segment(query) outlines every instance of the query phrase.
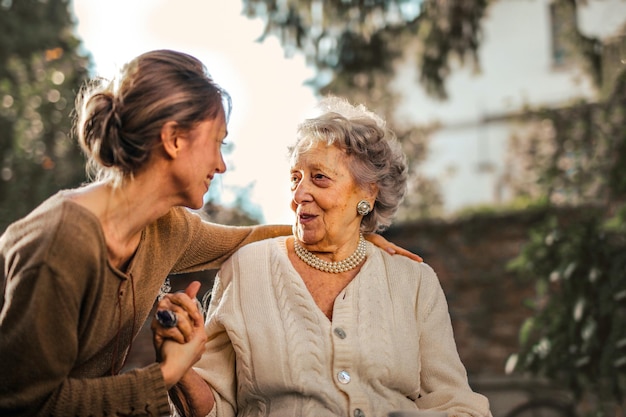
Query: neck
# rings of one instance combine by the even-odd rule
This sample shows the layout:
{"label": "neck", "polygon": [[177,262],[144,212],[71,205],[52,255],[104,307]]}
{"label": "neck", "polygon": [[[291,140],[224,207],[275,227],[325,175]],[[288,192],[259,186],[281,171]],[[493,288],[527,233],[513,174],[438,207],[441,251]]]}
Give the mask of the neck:
{"label": "neck", "polygon": [[72,192],[70,196],[74,201],[88,209],[99,219],[106,242],[110,260],[116,266],[123,265],[135,251],[140,241],[141,233],[145,227],[166,213],[172,207],[167,203],[167,198],[154,191],[160,189],[153,184],[147,184],[143,181],[132,180],[114,188],[110,184],[101,182],[88,185]]}
{"label": "neck", "polygon": [[100,220],[104,228],[110,226],[115,228],[118,234],[122,236],[134,236],[148,225],[166,213],[172,207],[162,203],[167,199],[160,199],[157,193],[150,193],[143,190],[154,190],[158,188],[143,185],[134,181],[115,188],[105,183],[94,184],[93,191],[87,191],[87,197],[94,205],[92,210]]}
{"label": "neck", "polygon": [[349,257],[343,260],[335,262],[331,262],[321,259],[317,256],[303,247],[302,247],[297,238],[294,239],[294,247],[296,255],[305,263],[310,266],[321,271],[331,273],[340,273],[352,270],[362,263],[365,258],[366,250],[366,244],[362,234],[360,234],[357,248]]}

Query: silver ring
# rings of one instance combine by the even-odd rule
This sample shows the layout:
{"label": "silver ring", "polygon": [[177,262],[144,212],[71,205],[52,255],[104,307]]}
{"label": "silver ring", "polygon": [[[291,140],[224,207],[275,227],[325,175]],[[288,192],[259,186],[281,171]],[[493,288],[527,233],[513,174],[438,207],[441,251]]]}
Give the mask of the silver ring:
{"label": "silver ring", "polygon": [[158,310],[155,315],[156,320],[165,328],[174,328],[177,324],[177,316],[173,311],[169,310]]}

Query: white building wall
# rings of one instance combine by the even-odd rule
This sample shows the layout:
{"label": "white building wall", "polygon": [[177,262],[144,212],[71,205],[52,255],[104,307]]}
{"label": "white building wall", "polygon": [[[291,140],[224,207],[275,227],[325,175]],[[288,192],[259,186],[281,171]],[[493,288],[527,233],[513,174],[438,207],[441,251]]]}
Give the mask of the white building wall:
{"label": "white building wall", "polygon": [[[579,67],[556,68],[551,57],[550,0],[500,0],[492,2],[483,25],[484,38],[479,53],[481,71],[477,75],[468,67],[456,68],[446,82],[449,99],[441,102],[428,97],[416,81],[418,77],[416,61],[408,54],[405,64],[400,68],[392,88],[403,97],[397,113],[398,118],[420,124],[439,123],[443,126],[431,137],[429,157],[423,166],[424,173],[440,180],[447,214],[469,205],[503,202],[508,196],[501,186],[507,143],[514,127],[503,122],[483,124],[485,118],[521,111],[526,107],[539,107],[563,105],[572,100],[581,98],[594,99],[595,92],[591,82]],[[579,24],[584,33],[602,38],[614,34],[626,20],[626,0],[589,0],[587,6],[579,6]]]}

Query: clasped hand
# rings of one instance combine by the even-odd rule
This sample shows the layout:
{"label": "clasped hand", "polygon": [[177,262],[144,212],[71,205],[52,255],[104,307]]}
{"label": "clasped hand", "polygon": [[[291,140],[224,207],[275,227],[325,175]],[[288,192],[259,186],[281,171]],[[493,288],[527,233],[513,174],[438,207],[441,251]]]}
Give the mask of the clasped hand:
{"label": "clasped hand", "polygon": [[161,363],[161,368],[166,385],[168,389],[178,382],[183,375],[199,360],[203,352],[206,341],[206,334],[204,328],[204,319],[196,301],[196,296],[200,288],[200,282],[194,281],[182,292],[167,294],[157,303],[157,311],[169,310],[176,315],[175,327],[165,327],[154,317],[151,326],[153,333],[153,343],[156,351],[157,361]]}

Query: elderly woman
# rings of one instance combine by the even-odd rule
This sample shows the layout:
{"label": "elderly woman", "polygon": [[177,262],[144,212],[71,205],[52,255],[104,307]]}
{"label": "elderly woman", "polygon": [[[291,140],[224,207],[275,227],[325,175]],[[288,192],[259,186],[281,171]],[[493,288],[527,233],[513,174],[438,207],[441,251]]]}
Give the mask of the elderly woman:
{"label": "elderly woman", "polygon": [[[341,99],[329,98],[322,102],[323,115],[300,124],[296,143],[291,149],[291,206],[295,214],[294,235],[253,243],[237,251],[223,266],[216,278],[206,326],[208,341],[202,358],[179,382],[170,394],[182,414],[229,416],[385,416],[394,409],[444,410],[451,416],[490,416],[487,398],[472,391],[456,349],[446,299],[436,275],[428,265],[403,257],[394,257],[364,240],[362,234],[386,228],[405,194],[407,173],[405,158],[382,120],[361,106],[355,107]],[[171,299],[165,299],[159,308],[172,308]],[[196,331],[190,323],[187,332]]]}

